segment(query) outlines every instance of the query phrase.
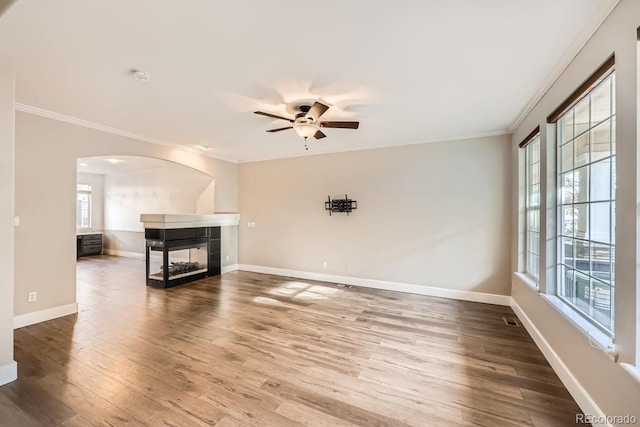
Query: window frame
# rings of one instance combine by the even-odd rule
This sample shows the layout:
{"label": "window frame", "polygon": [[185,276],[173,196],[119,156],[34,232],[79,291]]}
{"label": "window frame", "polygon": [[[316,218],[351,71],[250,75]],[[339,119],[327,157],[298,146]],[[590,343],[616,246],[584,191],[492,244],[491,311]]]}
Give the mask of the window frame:
{"label": "window frame", "polygon": [[[540,129],[539,126],[531,132],[518,146],[524,150],[524,164],[525,168],[524,177],[525,196],[524,205],[524,254],[523,271],[538,289],[539,287],[541,258],[541,208],[543,193],[542,194],[541,165],[542,156],[541,147]],[[538,197],[536,205],[532,205],[532,198],[531,187],[536,184],[538,185]],[[536,253],[531,250],[531,233],[537,233],[537,244],[538,252]],[[532,168],[537,166],[537,183],[531,184],[531,174]],[[537,212],[537,224],[531,224],[531,212]],[[531,254],[538,258],[535,265],[530,264]],[[537,145],[537,159],[533,158],[533,152]]]}
{"label": "window frame", "polygon": [[[87,226],[83,226],[79,220],[78,212],[76,209],[76,230],[88,230],[92,228],[92,192],[93,188],[91,184],[82,183],[78,183],[76,189],[76,203],[78,203],[80,195],[88,195],[87,220]],[[86,188],[81,189],[82,185]]]}
{"label": "window frame", "polygon": [[[548,118],[556,124],[556,153],[557,157],[556,186],[556,203],[557,229],[555,235],[557,240],[556,269],[556,285],[554,295],[576,313],[611,339],[615,339],[615,256],[616,252],[615,237],[615,182],[616,176],[615,123],[616,117],[615,94],[615,70],[612,57],[581,86],[579,95],[575,96],[577,91]],[[609,242],[603,242],[593,236],[592,217],[593,205],[597,204],[608,204],[608,223]],[[609,163],[609,199],[594,198],[592,183],[592,166]],[[593,120],[591,97],[607,80],[611,80],[609,92],[609,113],[605,119]],[[602,126],[609,122],[609,154],[602,158],[593,158],[592,138],[598,126]],[[566,234],[564,216],[566,207],[573,211],[574,219],[579,206],[586,211],[586,222],[585,235],[580,237],[575,229]],[[609,251],[609,282],[596,275],[592,260],[595,248],[607,246]],[[609,326],[598,320],[596,306],[598,283],[606,286],[600,289],[608,288]],[[588,114],[587,128],[576,132],[575,116],[577,108],[585,108],[585,101]],[[578,158],[576,144],[582,137],[587,139],[589,148],[586,152],[587,159],[584,163],[576,164]],[[588,175],[579,179],[584,180],[587,188],[585,200],[575,193],[576,181],[580,168]],[[578,267],[577,249],[576,242],[587,248],[588,258],[588,274],[584,267]],[[572,115],[572,134],[570,139],[564,139],[564,121],[568,114]],[[573,265],[567,264],[565,260],[566,253],[564,243],[565,239],[573,241],[572,252]],[[563,151],[565,147],[570,147],[572,166],[564,171]],[[572,189],[569,203],[563,193],[567,187],[562,181],[571,174],[571,183]],[[579,297],[578,279],[585,280],[589,286],[589,292],[583,292],[584,298]],[[571,291],[568,297],[567,293],[565,272],[572,272]],[[600,290],[600,305],[604,306],[603,301],[607,299],[604,291]],[[584,305],[587,297],[586,307],[579,307],[580,301]],[[583,88],[588,81],[588,87]]]}

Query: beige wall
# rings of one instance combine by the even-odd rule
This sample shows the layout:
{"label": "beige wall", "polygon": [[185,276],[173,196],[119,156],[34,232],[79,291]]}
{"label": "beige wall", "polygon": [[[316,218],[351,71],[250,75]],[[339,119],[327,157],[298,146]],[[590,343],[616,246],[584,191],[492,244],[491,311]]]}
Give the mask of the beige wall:
{"label": "beige wall", "polygon": [[[220,211],[237,211],[237,165],[164,146],[143,142],[26,113],[18,112],[16,116],[16,211],[23,221],[16,231],[15,252],[15,314],[19,315],[75,303],[75,206],[76,158],[110,155],[126,155],[152,157],[173,161],[199,170],[216,179],[215,207]],[[38,291],[38,302],[27,303],[28,291]]]}
{"label": "beige wall", "polygon": [[[242,264],[355,277],[501,295],[509,295],[509,243],[511,194],[509,135],[485,138],[416,145],[241,164],[239,168],[239,200],[242,217],[239,234],[239,260]],[[329,215],[324,209],[326,197],[344,198],[345,193],[358,202],[358,209],[349,216],[342,214]],[[249,221],[257,223],[255,228],[246,227]]]}
{"label": "beige wall", "polygon": [[[543,134],[543,146],[549,139],[550,155],[543,159],[541,175],[543,192],[547,187],[549,197],[543,201],[542,212],[548,211],[548,224],[542,223],[542,229],[548,228],[548,235],[541,238],[547,241],[541,269],[547,275],[541,279],[541,288],[552,292],[555,281],[554,256],[555,240],[554,235],[555,173],[554,126],[547,126],[545,119],[554,109],[614,52],[616,56],[617,163],[616,254],[616,283],[615,304],[616,342],[621,362],[635,364],[637,355],[638,309],[638,220],[638,116],[638,63],[636,30],[640,25],[640,2],[633,0],[622,0],[587,44],[515,132],[512,143],[513,182],[519,177],[517,143],[539,124]],[[515,274],[512,292],[514,300],[521,308],[583,390],[606,415],[632,414],[640,419],[640,384],[601,351],[591,346],[586,335]],[[520,271],[522,264],[518,252],[518,231],[522,229],[522,204],[514,204],[512,211],[512,271]],[[516,187],[512,199],[517,200]]]}
{"label": "beige wall", "polygon": [[14,261],[14,224],[13,219],[14,211],[14,75],[13,60],[7,55],[0,53],[0,385],[14,379],[15,367],[13,360],[13,329]]}

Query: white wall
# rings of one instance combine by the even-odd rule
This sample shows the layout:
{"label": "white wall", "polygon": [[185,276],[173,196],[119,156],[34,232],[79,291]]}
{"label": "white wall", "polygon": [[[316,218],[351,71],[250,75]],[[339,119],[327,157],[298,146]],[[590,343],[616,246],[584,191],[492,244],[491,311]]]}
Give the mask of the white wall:
{"label": "white wall", "polygon": [[[555,126],[546,124],[546,117],[615,51],[616,60],[617,160],[616,255],[616,283],[615,302],[616,344],[622,363],[636,364],[639,325],[638,314],[638,226],[638,148],[638,52],[636,31],[640,24],[640,2],[633,0],[622,0],[568,67],[516,130],[512,142],[513,179],[515,183],[521,176],[522,165],[517,144],[539,124],[542,131],[542,147],[548,146],[548,156],[543,156],[541,166],[542,188],[549,196],[542,200],[542,212],[548,212],[541,229],[548,229],[548,234],[542,236],[542,242],[547,242],[543,256],[541,288],[552,290],[556,279],[554,265],[555,232],[553,207],[556,201],[555,180]],[[601,350],[591,346],[585,333],[565,317],[517,275],[512,276],[512,296],[515,303],[530,321],[530,332],[544,341],[543,350],[553,360],[567,386],[583,409],[591,413],[600,411],[608,415],[632,414],[640,420],[640,383],[625,371],[620,363],[616,364]],[[512,217],[512,271],[521,271],[522,264],[519,252],[522,248],[519,239],[523,224],[522,199],[518,204],[517,186],[514,185]]]}
{"label": "white wall", "polygon": [[16,365],[13,359],[13,325],[14,265],[14,192],[15,188],[14,163],[14,71],[12,58],[0,52],[0,216],[0,377],[0,385],[15,380],[17,373]]}
{"label": "white wall", "polygon": [[140,220],[140,214],[162,213],[169,214],[192,214],[197,213],[197,205],[201,195],[212,182],[212,178],[194,170],[177,167],[161,167],[163,168],[150,169],[105,175],[104,190],[105,230],[143,230]]}
{"label": "white wall", "polygon": [[143,226],[139,216],[144,213],[190,214],[199,213],[199,209],[208,209],[207,213],[212,213],[215,194],[213,190],[215,182],[212,178],[196,170],[175,164],[162,167],[104,175],[104,210],[105,214],[104,245],[106,254],[145,257],[145,243]]}
{"label": "white wall", "polygon": [[[239,264],[368,279],[413,285],[446,289],[455,291],[502,295],[510,294],[509,247],[511,188],[510,168],[510,136],[493,137],[369,150],[239,164],[239,199],[242,218],[239,234]],[[327,197],[344,198],[345,193],[358,202],[358,208],[349,216],[342,214],[329,215],[323,207]],[[257,223],[255,228],[247,228],[248,221]]]}
{"label": "white wall", "polygon": [[[216,180],[215,205],[219,211],[237,212],[237,165],[169,147],[140,141],[22,112],[16,112],[16,211],[23,221],[15,234],[15,315],[22,317],[28,314],[75,304],[75,273],[76,269],[75,244],[75,211],[77,159],[83,157],[125,155],[157,158],[176,162],[201,171]],[[47,243],[46,256],[38,257],[38,268],[34,268],[34,248],[42,248],[43,241]],[[26,302],[30,290],[38,291],[38,301],[33,303]],[[47,271],[47,279],[43,280],[42,271]]]}
{"label": "white wall", "polygon": [[104,224],[104,208],[103,204],[104,200],[104,176],[100,174],[84,173],[77,173],[77,184],[88,184],[92,186],[91,211],[91,229],[87,230],[85,229],[81,230],[82,232],[91,231],[102,231]]}

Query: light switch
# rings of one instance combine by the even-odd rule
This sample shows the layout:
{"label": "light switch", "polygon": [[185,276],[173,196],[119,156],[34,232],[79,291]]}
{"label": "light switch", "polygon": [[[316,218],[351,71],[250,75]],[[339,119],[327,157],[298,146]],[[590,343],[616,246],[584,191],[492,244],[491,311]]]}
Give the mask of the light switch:
{"label": "light switch", "polygon": [[19,226],[20,224],[20,217],[16,215],[15,217],[14,215],[14,226]]}

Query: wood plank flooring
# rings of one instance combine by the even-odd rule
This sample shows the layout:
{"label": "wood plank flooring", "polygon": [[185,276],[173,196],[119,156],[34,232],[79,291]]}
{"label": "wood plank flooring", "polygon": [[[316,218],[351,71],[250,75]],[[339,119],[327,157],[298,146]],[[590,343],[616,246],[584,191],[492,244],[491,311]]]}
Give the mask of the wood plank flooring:
{"label": "wood plank flooring", "polygon": [[132,259],[103,256],[79,259],[77,274],[79,314],[15,330],[15,356],[19,369],[19,380],[0,388],[0,426],[285,426],[565,426],[574,426],[578,407],[523,328],[506,326],[501,317],[515,315],[506,307],[351,287],[261,274],[235,272],[166,290],[145,287],[143,261]]}

